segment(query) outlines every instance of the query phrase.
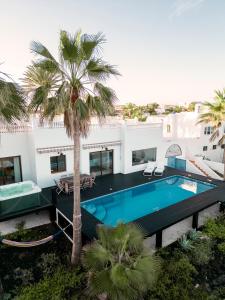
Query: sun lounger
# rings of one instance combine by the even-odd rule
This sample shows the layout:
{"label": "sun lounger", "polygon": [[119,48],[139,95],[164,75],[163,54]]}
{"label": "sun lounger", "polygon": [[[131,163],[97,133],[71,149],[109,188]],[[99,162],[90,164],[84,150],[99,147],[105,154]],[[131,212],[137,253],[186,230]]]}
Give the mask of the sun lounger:
{"label": "sun lounger", "polygon": [[156,167],[156,162],[152,161],[149,161],[146,168],[143,173],[144,176],[152,176],[153,173]]}
{"label": "sun lounger", "polygon": [[158,164],[155,170],[154,171],[154,175],[157,176],[162,176],[165,169],[165,168],[164,164]]}

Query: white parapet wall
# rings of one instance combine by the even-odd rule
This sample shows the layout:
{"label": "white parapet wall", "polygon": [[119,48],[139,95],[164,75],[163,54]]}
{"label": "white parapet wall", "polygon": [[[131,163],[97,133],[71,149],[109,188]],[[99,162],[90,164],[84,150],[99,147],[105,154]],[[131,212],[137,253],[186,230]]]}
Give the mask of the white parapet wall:
{"label": "white parapet wall", "polygon": [[144,241],[144,245],[148,248],[152,250],[155,250],[156,240],[156,234],[152,235],[151,237],[147,237]]}
{"label": "white parapet wall", "polygon": [[211,207],[205,209],[200,212],[199,211],[198,221],[198,225],[199,227],[204,225],[206,223],[207,219],[211,218],[215,218],[221,215],[220,209],[220,205],[221,204],[217,203],[212,206],[209,206]]}
{"label": "white parapet wall", "polygon": [[224,173],[224,163],[216,162],[214,161],[204,160],[204,163],[208,165],[211,169],[223,175]]}
{"label": "white parapet wall", "polygon": [[[163,230],[162,231],[162,247],[165,247],[173,243],[179,239],[185,234],[189,232],[189,231],[193,229],[192,225],[193,223],[193,216],[189,216],[191,217],[186,218],[183,220]],[[220,205],[221,204],[217,203],[203,210],[198,213],[198,228],[204,225],[209,218],[215,218],[221,216],[220,207]],[[156,234],[152,235],[152,236],[145,239],[144,244],[147,248],[154,251],[156,248]]]}
{"label": "white parapet wall", "polygon": [[200,168],[209,175],[209,177],[219,180],[222,180],[222,178],[218,175],[206,164],[206,160],[203,160],[203,157],[195,157],[195,161]]}
{"label": "white parapet wall", "polygon": [[162,247],[165,247],[174,242],[178,239],[182,237],[181,236],[187,232],[192,229],[192,216],[190,217],[185,219],[169,227],[162,231]]}
{"label": "white parapet wall", "polygon": [[47,210],[36,213],[34,213],[19,217],[11,219],[7,221],[0,222],[0,233],[3,235],[9,234],[14,232],[17,231],[17,224],[24,222],[25,224],[24,228],[27,229],[43,225],[51,223],[49,213]]}

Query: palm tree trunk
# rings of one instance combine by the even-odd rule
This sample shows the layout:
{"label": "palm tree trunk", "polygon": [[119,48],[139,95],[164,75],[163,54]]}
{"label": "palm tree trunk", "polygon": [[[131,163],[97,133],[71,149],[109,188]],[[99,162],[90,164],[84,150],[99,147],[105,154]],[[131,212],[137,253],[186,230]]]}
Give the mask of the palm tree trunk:
{"label": "palm tree trunk", "polygon": [[223,153],[223,157],[224,171],[223,178],[225,182],[225,147]]}
{"label": "palm tree trunk", "polygon": [[0,279],[0,300],[4,299],[3,298],[4,293],[3,286],[1,281],[1,277]]}
{"label": "palm tree trunk", "polygon": [[71,259],[71,263],[74,265],[78,264],[78,263],[80,259],[80,255],[82,243],[81,242],[81,218],[80,197],[80,137],[79,126],[78,122],[75,118],[73,121],[73,125],[74,153],[74,197],[73,218],[73,243]]}

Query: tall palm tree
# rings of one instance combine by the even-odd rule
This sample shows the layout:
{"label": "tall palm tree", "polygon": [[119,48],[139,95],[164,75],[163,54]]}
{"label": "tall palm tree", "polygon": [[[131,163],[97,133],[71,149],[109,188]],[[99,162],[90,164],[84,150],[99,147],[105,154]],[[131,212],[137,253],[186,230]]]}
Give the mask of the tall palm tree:
{"label": "tall palm tree", "polygon": [[114,228],[108,228],[102,225],[98,227],[98,237],[100,238],[89,245],[84,247],[83,262],[84,267],[88,270],[88,289],[91,296],[96,296],[103,299],[126,300],[137,299],[141,299],[145,292],[152,287],[157,278],[160,267],[160,263],[158,258],[150,254],[144,246],[143,242],[144,236],[142,231],[135,224],[120,224]]}
{"label": "tall palm tree", "polygon": [[17,84],[13,81],[9,75],[0,71],[0,121],[2,121],[8,123],[12,123],[16,120],[20,120],[25,117],[26,107],[25,102],[25,98],[21,89],[18,84]]}
{"label": "tall palm tree", "polygon": [[[0,121],[9,124],[13,123],[14,121],[23,119],[25,117],[26,113],[25,97],[24,96],[21,89],[18,84],[17,84],[12,80],[10,76],[5,73],[0,71]],[[0,277],[0,298],[1,300],[4,296],[4,292],[2,282]]]}
{"label": "tall palm tree", "polygon": [[64,113],[64,123],[68,136],[74,139],[74,195],[73,218],[73,243],[71,259],[72,264],[77,264],[79,260],[81,248],[81,220],[80,197],[80,136],[86,137],[88,133],[91,121],[91,116],[97,116],[100,120],[112,111],[114,102],[116,98],[115,92],[111,89],[102,83],[112,75],[119,75],[115,67],[103,61],[101,55],[102,45],[105,41],[104,36],[100,33],[95,35],[81,34],[80,30],[73,36],[64,31],[60,31],[59,60],[56,59],[44,45],[38,42],[32,42],[31,47],[32,52],[37,55],[38,59],[28,68],[25,74],[24,83],[25,90],[29,93],[31,100],[29,107],[31,112],[39,111],[42,119],[47,119],[52,121],[57,114]]}
{"label": "tall palm tree", "polygon": [[[215,91],[216,96],[215,94],[214,102],[205,102],[204,105],[207,109],[207,111],[208,112],[200,114],[198,123],[203,123],[210,124],[213,128],[213,132],[210,138],[210,142],[217,140],[218,140],[218,145],[223,145],[225,140],[225,135],[222,126],[225,121],[225,89],[221,91]],[[224,168],[224,172],[223,176],[225,181],[225,149],[224,147],[223,158]]]}

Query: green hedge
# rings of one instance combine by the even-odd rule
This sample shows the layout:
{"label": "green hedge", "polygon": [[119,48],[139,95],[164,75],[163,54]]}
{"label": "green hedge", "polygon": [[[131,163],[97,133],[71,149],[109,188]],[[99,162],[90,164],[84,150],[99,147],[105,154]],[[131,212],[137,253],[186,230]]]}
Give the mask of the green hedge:
{"label": "green hedge", "polygon": [[57,300],[78,299],[78,292],[81,288],[83,277],[84,276],[75,270],[66,270],[61,268],[56,271],[51,277],[46,277],[37,283],[38,284],[31,285],[21,290],[20,294],[16,298],[16,300]]}

